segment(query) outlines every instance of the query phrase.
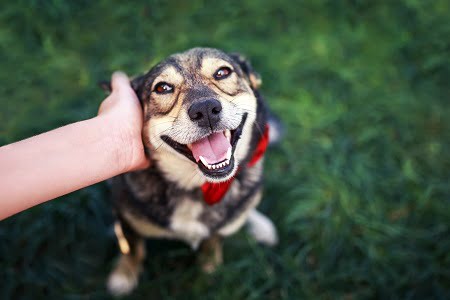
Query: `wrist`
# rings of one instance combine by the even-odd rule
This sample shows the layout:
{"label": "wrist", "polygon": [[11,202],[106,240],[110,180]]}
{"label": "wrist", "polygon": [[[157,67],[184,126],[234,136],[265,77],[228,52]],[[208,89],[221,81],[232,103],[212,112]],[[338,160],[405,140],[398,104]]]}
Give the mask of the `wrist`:
{"label": "wrist", "polygon": [[96,124],[98,126],[103,144],[102,147],[106,156],[107,154],[111,163],[110,165],[114,173],[119,174],[130,171],[132,167],[132,163],[133,151],[131,145],[131,138],[124,132],[124,128],[113,118],[107,115],[101,115],[92,119]]}
{"label": "wrist", "polygon": [[105,144],[104,148],[108,151],[112,158],[112,163],[114,168],[117,172],[119,174],[128,172],[148,166],[148,162],[146,158],[140,130],[138,130],[126,122],[119,122],[117,116],[106,114],[104,115],[100,115],[95,118],[101,124],[103,140],[104,140]]}

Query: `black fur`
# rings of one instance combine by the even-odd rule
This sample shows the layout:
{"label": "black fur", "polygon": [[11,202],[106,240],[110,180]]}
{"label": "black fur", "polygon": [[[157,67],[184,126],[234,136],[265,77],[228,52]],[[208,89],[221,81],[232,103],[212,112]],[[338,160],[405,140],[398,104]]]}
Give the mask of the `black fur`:
{"label": "black fur", "polygon": [[[213,232],[228,223],[233,221],[246,206],[253,195],[260,189],[262,181],[262,176],[253,181],[247,180],[247,174],[252,170],[246,167],[260,139],[266,124],[266,118],[267,112],[266,107],[259,93],[255,91],[258,101],[257,119],[253,127],[253,135],[251,139],[251,143],[250,150],[245,160],[241,162],[241,166],[239,171],[236,175],[233,185],[240,185],[239,196],[231,197],[227,194],[221,202],[212,206],[204,203],[200,189],[188,190],[183,190],[177,187],[176,183],[168,181],[161,172],[155,165],[145,170],[134,172],[119,176],[113,179],[114,191],[114,205],[119,216],[124,211],[131,211],[136,217],[148,219],[151,222],[163,227],[167,227],[179,199],[187,197],[201,203],[204,207],[204,212],[201,217],[201,221]],[[141,198],[134,195],[126,181],[128,180],[148,191],[150,195]]]}
{"label": "black fur", "polygon": [[[248,61],[238,54],[227,55],[222,52],[212,49],[205,50],[193,50],[193,56],[199,65],[203,55],[214,55],[228,62],[234,66],[236,72],[242,79],[248,81],[257,100],[257,116],[253,126],[250,148],[245,159],[240,164],[239,170],[231,187],[236,192],[226,194],[220,203],[210,206],[203,201],[200,187],[192,190],[186,190],[179,188],[176,182],[170,182],[158,168],[156,163],[146,170],[133,172],[119,176],[113,179],[113,203],[119,219],[130,236],[138,236],[132,225],[128,223],[123,214],[128,212],[138,219],[147,221],[162,228],[170,230],[171,218],[177,206],[182,199],[188,198],[201,204],[203,211],[199,219],[210,231],[211,236],[221,228],[239,217],[247,208],[255,194],[261,189],[262,181],[262,173],[247,167],[248,162],[253,154],[254,150],[263,134],[267,121],[267,109],[262,97],[259,92],[258,86],[249,81],[253,78],[259,78]],[[178,71],[183,71],[178,60],[173,57],[169,57],[144,75],[134,79],[131,84],[143,106],[148,100],[148,90],[159,72],[169,65],[174,66]],[[193,89],[188,92],[185,101],[191,101],[195,98],[216,94],[206,87],[201,91]],[[110,84],[103,82],[102,87],[110,90]],[[140,195],[132,189],[140,191],[146,195]],[[152,116],[145,116],[146,120]],[[151,114],[157,115],[158,111]]]}

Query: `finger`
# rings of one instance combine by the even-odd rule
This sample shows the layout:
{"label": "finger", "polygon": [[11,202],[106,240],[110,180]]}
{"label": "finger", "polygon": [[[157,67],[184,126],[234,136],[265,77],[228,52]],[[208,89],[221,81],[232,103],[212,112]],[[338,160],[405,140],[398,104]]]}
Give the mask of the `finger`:
{"label": "finger", "polygon": [[151,163],[149,159],[147,159],[143,162],[138,166],[137,166],[136,170],[143,170],[149,168],[151,165]]}
{"label": "finger", "polygon": [[151,166],[151,163],[149,159],[147,158],[144,159],[144,160],[138,163],[129,170],[130,171],[137,171],[147,169]]}
{"label": "finger", "polygon": [[128,88],[130,88],[130,82],[128,76],[123,72],[118,71],[113,73],[112,78],[111,84],[112,88],[113,91],[117,91],[122,90]]}

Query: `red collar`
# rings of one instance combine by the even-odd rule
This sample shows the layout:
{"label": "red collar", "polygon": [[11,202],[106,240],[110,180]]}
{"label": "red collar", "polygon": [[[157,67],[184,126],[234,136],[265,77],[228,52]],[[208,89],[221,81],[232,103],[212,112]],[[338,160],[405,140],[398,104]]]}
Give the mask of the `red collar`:
{"label": "red collar", "polygon": [[[208,204],[211,205],[215,204],[221,201],[224,196],[227,192],[235,178],[233,177],[226,182],[216,183],[205,182],[201,187],[203,194],[204,201]],[[264,155],[266,151],[268,145],[269,139],[269,127],[270,126],[266,125],[264,133],[261,137],[255,150],[253,153],[253,155],[247,165],[249,167],[254,166]]]}

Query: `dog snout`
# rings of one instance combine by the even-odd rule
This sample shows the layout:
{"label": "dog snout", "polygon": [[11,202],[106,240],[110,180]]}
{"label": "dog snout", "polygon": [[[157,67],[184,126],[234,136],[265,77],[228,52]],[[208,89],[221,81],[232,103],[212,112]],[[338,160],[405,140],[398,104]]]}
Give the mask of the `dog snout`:
{"label": "dog snout", "polygon": [[201,100],[203,101],[196,102],[190,106],[188,110],[188,114],[191,120],[196,123],[201,127],[208,127],[213,128],[220,120],[220,116],[222,109],[222,105],[218,100],[214,99]]}

